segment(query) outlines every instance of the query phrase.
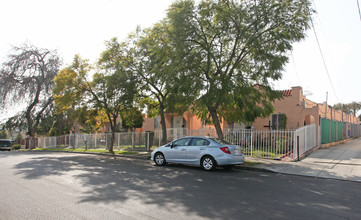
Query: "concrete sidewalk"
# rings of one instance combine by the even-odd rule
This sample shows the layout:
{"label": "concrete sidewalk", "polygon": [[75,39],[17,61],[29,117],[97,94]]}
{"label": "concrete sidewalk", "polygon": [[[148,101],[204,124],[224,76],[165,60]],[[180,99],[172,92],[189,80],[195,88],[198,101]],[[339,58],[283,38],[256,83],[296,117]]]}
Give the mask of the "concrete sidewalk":
{"label": "concrete sidewalk", "polygon": [[256,158],[247,156],[245,161],[255,162],[259,162],[259,164],[252,165],[245,168],[260,169],[279,173],[309,176],[315,177],[336,179],[361,182],[361,139],[356,139],[345,143],[324,149],[320,149],[314,152],[302,160],[297,162],[288,162]]}

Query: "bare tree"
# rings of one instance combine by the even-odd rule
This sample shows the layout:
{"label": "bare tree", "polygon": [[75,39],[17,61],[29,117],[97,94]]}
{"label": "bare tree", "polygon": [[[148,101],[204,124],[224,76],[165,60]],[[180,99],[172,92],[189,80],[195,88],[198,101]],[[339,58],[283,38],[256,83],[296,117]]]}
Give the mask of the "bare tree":
{"label": "bare tree", "polygon": [[[32,141],[35,134],[35,129],[39,123],[45,110],[51,106],[53,100],[51,90],[53,86],[53,78],[57,73],[61,64],[61,60],[58,56],[56,51],[52,51],[47,49],[41,49],[31,45],[25,44],[19,47],[13,47],[11,52],[2,66],[0,70],[0,108],[7,108],[20,105],[25,105],[24,111],[18,113],[23,118],[27,128],[27,133]],[[31,141],[30,148],[34,148],[35,143]]]}

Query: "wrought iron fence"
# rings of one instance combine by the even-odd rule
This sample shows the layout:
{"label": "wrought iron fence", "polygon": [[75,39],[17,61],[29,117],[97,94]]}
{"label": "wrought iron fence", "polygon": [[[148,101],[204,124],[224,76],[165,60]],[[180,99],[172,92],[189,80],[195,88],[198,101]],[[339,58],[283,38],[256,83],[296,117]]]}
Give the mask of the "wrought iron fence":
{"label": "wrought iron fence", "polygon": [[[296,160],[309,151],[323,143],[324,140],[335,140],[344,139],[357,137],[361,137],[361,126],[356,124],[340,123],[332,130],[332,123],[327,124],[323,119],[316,135],[316,124],[304,126],[296,130],[264,130],[242,129],[226,129],[223,131],[224,139],[233,144],[242,146],[244,154],[257,157],[275,159],[283,159]],[[99,133],[95,134],[72,134],[56,137],[42,137],[38,138],[37,146],[41,148],[56,148],[89,149],[109,149],[111,141],[111,133],[106,133],[102,134]],[[113,146],[115,150],[151,150],[152,147],[157,147],[162,144],[163,134],[161,130],[151,132],[130,132],[116,133]],[[167,131],[166,143],[185,136],[202,136],[217,137],[216,129],[212,128],[202,128],[198,130],[191,130],[184,128],[173,128],[165,130]],[[326,135],[324,134],[325,130],[330,132]],[[318,144],[316,142],[318,136]]]}
{"label": "wrought iron fence", "polygon": [[[312,146],[315,146],[315,135],[310,134],[309,128],[303,128],[304,132],[292,130],[263,130],[241,129],[226,129],[223,131],[224,139],[233,144],[239,145],[243,147],[243,152],[247,155],[264,158],[277,159],[289,158],[295,160],[295,143],[296,138],[295,134],[303,134],[300,142],[302,146],[298,152],[298,155],[308,150],[309,146],[308,140],[312,140]],[[109,149],[111,141],[111,133],[98,134],[73,134],[56,137],[47,137],[39,138],[38,148],[60,148],[83,149]],[[158,131],[152,132],[133,132],[115,133],[113,150],[149,150],[153,147],[160,146],[162,141],[162,131]],[[197,130],[189,130],[185,128],[177,128],[173,129],[167,129],[167,134],[166,143],[175,139],[186,136],[201,136],[218,137],[214,128],[204,128]],[[305,143],[304,137],[308,137]]]}
{"label": "wrought iron fence", "polygon": [[[43,137],[39,138],[38,147],[41,148],[55,148],[86,149],[108,149],[111,144],[112,133],[97,133],[95,134],[71,134],[62,136],[54,137]],[[113,149],[117,150],[125,150],[129,149],[136,150],[149,150],[153,146],[157,146],[158,141],[159,137],[156,136],[154,132],[127,132],[123,133],[115,133],[114,141],[113,145]]]}
{"label": "wrought iron fence", "polygon": [[225,133],[225,139],[231,143],[239,145],[243,147],[243,151],[245,155],[253,156],[257,157],[275,159],[288,158],[293,158],[294,138],[295,130],[256,130],[246,129],[244,130],[227,130]]}

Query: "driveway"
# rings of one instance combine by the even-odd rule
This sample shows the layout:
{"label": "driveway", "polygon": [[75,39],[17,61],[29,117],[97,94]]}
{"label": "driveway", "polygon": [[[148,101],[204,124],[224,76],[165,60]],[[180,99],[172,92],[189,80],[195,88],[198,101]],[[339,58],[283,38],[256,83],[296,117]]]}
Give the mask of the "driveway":
{"label": "driveway", "polygon": [[[261,160],[262,164],[259,164],[254,167],[265,169],[279,173],[300,175],[327,178],[361,182],[361,138],[359,138],[342,144],[327,148],[317,150],[299,162],[288,162],[269,160]],[[251,160],[257,160],[253,158],[245,158]]]}

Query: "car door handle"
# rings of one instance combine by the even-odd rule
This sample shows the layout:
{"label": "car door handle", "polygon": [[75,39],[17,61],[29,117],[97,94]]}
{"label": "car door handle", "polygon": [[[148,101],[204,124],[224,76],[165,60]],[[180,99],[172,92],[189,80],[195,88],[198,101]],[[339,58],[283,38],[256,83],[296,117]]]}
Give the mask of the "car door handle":
{"label": "car door handle", "polygon": [[205,147],[201,147],[200,150],[205,150]]}
{"label": "car door handle", "polygon": [[181,151],[186,151],[186,149],[184,148],[182,148]]}

